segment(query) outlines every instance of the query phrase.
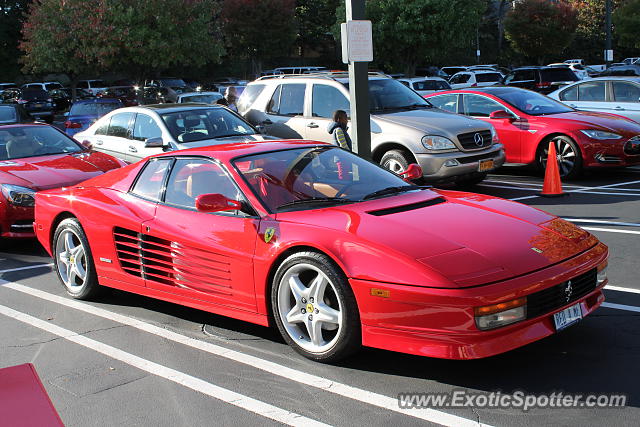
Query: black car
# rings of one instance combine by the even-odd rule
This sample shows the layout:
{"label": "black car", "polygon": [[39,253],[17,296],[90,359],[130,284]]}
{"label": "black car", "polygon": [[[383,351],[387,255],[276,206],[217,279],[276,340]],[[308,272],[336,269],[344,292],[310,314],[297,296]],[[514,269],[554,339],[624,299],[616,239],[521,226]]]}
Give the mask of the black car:
{"label": "black car", "polygon": [[33,117],[28,113],[25,110],[21,105],[17,104],[0,104],[0,125],[4,125],[24,123],[30,123],[35,121]]}
{"label": "black car", "polygon": [[69,94],[65,90],[61,89],[55,89],[48,92],[53,101],[54,107],[55,112],[67,110],[71,104],[71,98]]}
{"label": "black car", "polygon": [[568,68],[542,67],[523,67],[512,70],[503,80],[503,84],[507,86],[515,86],[547,94],[552,92],[563,86],[579,80],[573,71]]}
{"label": "black car", "polygon": [[44,120],[48,123],[52,123],[54,118],[54,107],[53,100],[47,91],[39,89],[23,89],[19,91],[18,97],[9,101],[21,105],[29,114],[35,118]]}
{"label": "black car", "polygon": [[614,65],[603,71],[599,76],[640,76],[640,66],[636,65]]}
{"label": "black car", "polygon": [[16,88],[11,88],[3,90],[0,94],[0,102],[5,103],[14,103],[17,98],[19,97],[20,93],[20,89]]}

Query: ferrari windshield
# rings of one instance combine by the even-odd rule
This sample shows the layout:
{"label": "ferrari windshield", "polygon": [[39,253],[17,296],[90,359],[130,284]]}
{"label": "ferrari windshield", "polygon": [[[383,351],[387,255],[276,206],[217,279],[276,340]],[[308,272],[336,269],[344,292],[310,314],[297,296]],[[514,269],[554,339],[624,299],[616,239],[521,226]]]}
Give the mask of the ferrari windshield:
{"label": "ferrari windshield", "polygon": [[287,211],[325,207],[340,204],[351,203],[374,198],[388,196],[408,191],[420,190],[422,188],[407,183],[396,175],[347,151],[331,146],[322,146],[308,147],[261,153],[240,158],[234,161],[235,166],[255,193],[271,211]]}
{"label": "ferrari windshield", "polygon": [[21,127],[5,127],[0,130],[0,160],[7,160],[55,154],[72,153],[82,151],[82,148],[70,138],[63,133],[49,126],[25,126]]}
{"label": "ferrari windshield", "polygon": [[162,114],[161,116],[175,140],[181,143],[195,142],[209,139],[257,134],[258,132],[249,124],[239,117],[222,107],[218,107],[207,109],[198,109],[175,112]]}

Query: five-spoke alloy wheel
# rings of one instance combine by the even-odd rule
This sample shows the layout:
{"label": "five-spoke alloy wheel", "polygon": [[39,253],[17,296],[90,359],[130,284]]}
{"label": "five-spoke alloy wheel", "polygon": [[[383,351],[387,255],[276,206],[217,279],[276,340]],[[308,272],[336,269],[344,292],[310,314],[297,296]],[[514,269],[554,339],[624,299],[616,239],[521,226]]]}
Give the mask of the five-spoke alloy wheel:
{"label": "five-spoke alloy wheel", "polygon": [[100,291],[89,245],[83,230],[76,218],[69,218],[62,221],[58,226],[55,233],[53,243],[55,269],[68,294],[77,299],[87,299],[96,295]]}
{"label": "five-spoke alloy wheel", "polygon": [[[569,138],[559,134],[551,139],[555,145],[556,151],[556,156],[561,177],[570,179],[578,176],[582,171],[582,158],[580,150],[574,142]],[[549,139],[545,142],[543,142],[538,151],[538,165],[541,170],[546,170],[549,148]]]}
{"label": "five-spoke alloy wheel", "polygon": [[325,362],[337,360],[346,357],[360,346],[360,324],[356,302],[344,273],[325,255],[313,252],[300,252],[289,257],[281,264],[275,275],[271,296],[274,315],[278,327],[285,340],[301,354],[311,359]]}

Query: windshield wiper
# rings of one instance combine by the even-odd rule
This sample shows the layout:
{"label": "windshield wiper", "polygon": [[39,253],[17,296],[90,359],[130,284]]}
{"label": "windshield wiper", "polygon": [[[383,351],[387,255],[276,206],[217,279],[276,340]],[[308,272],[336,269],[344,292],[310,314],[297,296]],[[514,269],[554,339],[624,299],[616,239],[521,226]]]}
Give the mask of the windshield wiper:
{"label": "windshield wiper", "polygon": [[396,186],[384,188],[373,192],[366,195],[361,199],[364,200],[387,195],[395,194],[408,191],[419,190],[423,188],[423,187],[411,185],[406,185],[402,186]]}
{"label": "windshield wiper", "polygon": [[276,208],[278,210],[288,207],[297,205],[312,204],[321,204],[328,203],[326,204],[337,203],[351,203],[356,202],[355,200],[342,198],[330,197],[314,197],[306,199],[300,199],[285,203],[281,205]]}

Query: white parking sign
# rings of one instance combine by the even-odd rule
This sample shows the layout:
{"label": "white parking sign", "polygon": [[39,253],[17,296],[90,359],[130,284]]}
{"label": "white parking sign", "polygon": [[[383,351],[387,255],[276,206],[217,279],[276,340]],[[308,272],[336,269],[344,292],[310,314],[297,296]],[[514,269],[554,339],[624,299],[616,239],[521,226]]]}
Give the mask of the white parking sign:
{"label": "white parking sign", "polygon": [[341,34],[343,61],[344,63],[355,62],[369,62],[373,61],[372,25],[370,20],[353,20],[346,23],[341,24]]}

